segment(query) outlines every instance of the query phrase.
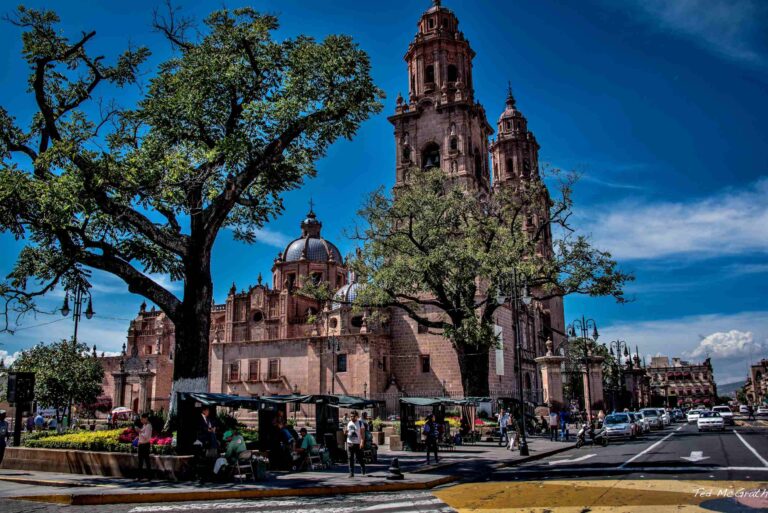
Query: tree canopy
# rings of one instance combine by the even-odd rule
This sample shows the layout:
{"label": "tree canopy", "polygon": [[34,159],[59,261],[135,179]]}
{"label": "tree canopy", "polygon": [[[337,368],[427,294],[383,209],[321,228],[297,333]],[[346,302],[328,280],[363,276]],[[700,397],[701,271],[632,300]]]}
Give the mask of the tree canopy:
{"label": "tree canopy", "polygon": [[58,421],[66,414],[71,418],[71,409],[73,404],[90,404],[95,402],[97,397],[101,394],[104,371],[95,354],[90,353],[86,344],[62,340],[51,344],[39,344],[23,351],[11,366],[11,370],[17,372],[33,372],[35,376],[35,400],[40,406],[55,408]]}
{"label": "tree canopy", "polygon": [[366,283],[356,300],[359,305],[398,308],[422,325],[442,333],[458,352],[466,395],[487,394],[488,350],[498,342],[494,333],[494,314],[502,304],[499,295],[509,295],[513,274],[520,285],[527,283],[535,298],[541,301],[576,293],[598,296],[611,295],[619,302],[624,301],[623,285],[633,277],[619,270],[609,253],[595,248],[585,236],[575,234],[567,222],[572,211],[571,178],[562,179],[558,199],[552,200],[543,182],[536,179],[516,188],[501,188],[489,197],[457,186],[439,169],[412,170],[408,185],[390,196],[381,189],[371,194],[361,211],[362,225],[353,236],[363,244],[353,264]]}
{"label": "tree canopy", "polygon": [[[167,16],[155,18],[155,28],[165,35],[175,50],[142,87],[140,71],[151,51],[144,46],[132,47],[110,61],[90,48],[98,43],[95,30],[71,39],[62,34],[56,12],[20,7],[10,21],[22,31],[23,57],[29,65],[28,90],[38,110],[31,119],[20,123],[8,108],[0,107],[0,229],[26,241],[11,273],[0,289],[5,301],[5,329],[11,313],[33,310],[36,298],[61,285],[67,288],[88,287],[93,268],[110,273],[125,281],[129,291],[142,295],[159,306],[176,325],[177,354],[175,378],[200,378],[207,376],[209,320],[212,291],[210,260],[212,247],[221,229],[230,228],[241,241],[253,242],[254,230],[282,211],[281,194],[302,184],[305,178],[315,173],[314,164],[339,137],[350,138],[365,119],[380,110],[383,93],[372,83],[369,58],[348,36],[331,35],[320,41],[304,36],[274,41],[277,19],[248,8],[214,11],[200,28],[171,8]],[[132,87],[142,98],[133,106],[97,94]],[[162,273],[185,283],[180,296],[151,278],[151,273]]]}

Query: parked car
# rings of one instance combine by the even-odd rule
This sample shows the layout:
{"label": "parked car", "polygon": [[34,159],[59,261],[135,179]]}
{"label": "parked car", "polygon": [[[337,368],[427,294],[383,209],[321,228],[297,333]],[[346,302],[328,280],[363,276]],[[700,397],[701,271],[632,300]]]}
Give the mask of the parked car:
{"label": "parked car", "polygon": [[671,424],[671,417],[668,412],[664,409],[658,409],[659,415],[661,418],[663,422],[663,426],[667,426]]}
{"label": "parked car", "polygon": [[762,406],[758,407],[755,413],[758,415],[762,416],[764,415],[768,416],[768,406]]}
{"label": "parked car", "polygon": [[723,430],[725,424],[723,419],[718,412],[712,411],[701,411],[696,422],[699,431],[710,430]]}
{"label": "parked car", "polygon": [[692,424],[696,423],[700,415],[701,411],[696,409],[692,409],[688,411],[687,416],[687,423]]}
{"label": "parked car", "polygon": [[643,433],[647,433],[651,431],[651,426],[649,421],[642,412],[635,412],[634,414],[640,422],[643,429]]}
{"label": "parked car", "polygon": [[643,432],[643,428],[641,423],[639,419],[631,411],[626,414],[629,416],[633,433],[632,436],[634,438],[638,436],[642,436]]}
{"label": "parked car", "polygon": [[674,409],[671,413],[672,418],[673,422],[684,422],[687,420],[686,417],[682,411],[682,410],[678,409]]}
{"label": "parked car", "polygon": [[641,412],[647,420],[652,428],[662,429],[664,427],[662,418],[660,417],[657,409],[649,408],[641,410]]}
{"label": "parked car", "polygon": [[716,406],[712,408],[712,411],[720,414],[724,421],[725,425],[735,425],[733,413],[728,406],[722,406]]}
{"label": "parked car", "polygon": [[742,414],[747,414],[749,413],[749,409],[747,405],[740,405],[739,408],[739,413]]}
{"label": "parked car", "polygon": [[606,416],[604,420],[603,426],[607,434],[608,438],[633,438],[633,430],[631,420],[628,414],[624,413],[617,413]]}

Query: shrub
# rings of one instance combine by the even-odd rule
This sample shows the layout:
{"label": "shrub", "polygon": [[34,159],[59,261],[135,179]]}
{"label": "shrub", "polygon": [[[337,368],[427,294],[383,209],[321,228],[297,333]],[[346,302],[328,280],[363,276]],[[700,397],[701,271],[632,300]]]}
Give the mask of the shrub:
{"label": "shrub", "polygon": [[[132,444],[121,442],[118,438],[124,433],[122,429],[115,430],[70,432],[65,434],[25,440],[24,446],[32,448],[61,449],[91,451],[116,452],[129,453],[132,449]],[[173,449],[170,444],[164,445],[157,445],[153,444],[152,449],[154,454],[173,454]]]}

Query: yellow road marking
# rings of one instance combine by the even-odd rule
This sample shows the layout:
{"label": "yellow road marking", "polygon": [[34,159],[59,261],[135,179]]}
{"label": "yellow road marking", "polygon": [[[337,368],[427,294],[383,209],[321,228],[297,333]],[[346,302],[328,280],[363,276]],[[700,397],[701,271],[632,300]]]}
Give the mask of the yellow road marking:
{"label": "yellow road marking", "polygon": [[675,511],[705,511],[697,505],[743,488],[748,489],[768,489],[768,483],[736,481],[692,481],[627,479],[610,479],[606,480],[557,480],[518,482],[492,482],[461,485],[435,492],[436,496],[461,513],[501,511],[548,511],[560,513],[579,511],[589,507],[592,512],[603,512],[620,513],[624,511],[658,513],[660,506],[675,506]]}

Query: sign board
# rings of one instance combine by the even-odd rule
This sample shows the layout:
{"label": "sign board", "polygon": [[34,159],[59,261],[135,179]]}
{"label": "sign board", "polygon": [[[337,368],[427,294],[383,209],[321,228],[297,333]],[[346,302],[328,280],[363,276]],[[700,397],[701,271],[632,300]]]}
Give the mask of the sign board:
{"label": "sign board", "polygon": [[24,405],[33,401],[34,397],[35,374],[30,372],[10,372],[8,375],[7,397],[10,404],[17,404]]}

